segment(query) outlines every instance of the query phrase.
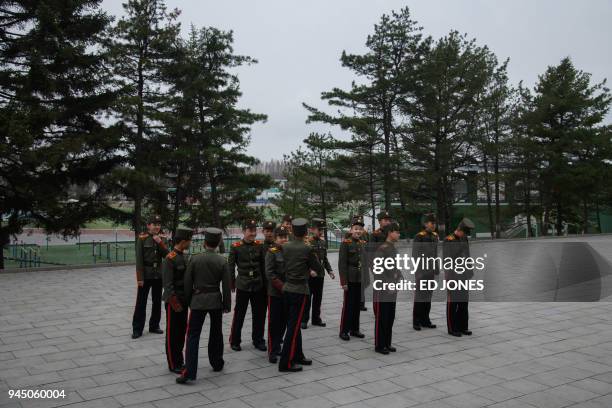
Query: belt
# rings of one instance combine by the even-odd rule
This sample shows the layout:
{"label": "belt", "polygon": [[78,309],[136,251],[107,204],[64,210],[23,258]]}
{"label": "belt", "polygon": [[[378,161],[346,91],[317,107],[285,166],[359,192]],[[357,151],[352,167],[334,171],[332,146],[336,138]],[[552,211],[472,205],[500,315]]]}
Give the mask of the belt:
{"label": "belt", "polygon": [[220,292],[218,287],[205,287],[201,288],[196,288],[194,292],[194,294],[207,293],[218,293]]}

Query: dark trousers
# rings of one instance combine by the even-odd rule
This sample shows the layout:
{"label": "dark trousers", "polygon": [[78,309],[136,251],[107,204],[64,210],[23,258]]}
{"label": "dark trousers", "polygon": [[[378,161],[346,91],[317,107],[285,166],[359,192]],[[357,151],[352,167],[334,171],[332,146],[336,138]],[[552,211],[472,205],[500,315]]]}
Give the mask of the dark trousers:
{"label": "dark trousers", "polygon": [[416,289],[414,294],[413,313],[413,325],[430,325],[431,323],[429,316],[431,308],[431,303],[432,295],[433,291]]}
{"label": "dark trousers", "polygon": [[340,333],[358,332],[359,330],[361,291],[361,283],[357,282],[347,282],[348,289],[344,291],[344,298],[340,326]]}
{"label": "dark trousers", "polygon": [[279,367],[286,368],[290,368],[300,361],[304,359],[302,347],[301,324],[307,300],[307,295],[295,293],[285,292],[283,295],[284,306],[287,317],[287,322],[285,336],[281,353],[281,357],[279,363]]}
{"label": "dark trousers", "polygon": [[197,370],[199,346],[201,331],[205,320],[206,314],[210,314],[210,328],[208,344],[208,357],[211,365],[215,370],[219,370],[224,366],[223,353],[222,314],[222,309],[216,310],[191,310],[189,314],[189,319],[187,329],[187,339],[185,351],[185,367],[182,373],[183,376],[192,380],[196,380]]}
{"label": "dark trousers", "polygon": [[396,306],[396,300],[385,297],[385,301],[378,301],[378,294],[374,293],[374,298],[373,305],[375,316],[375,347],[377,350],[387,348],[391,346],[392,338],[392,330],[395,318]]}
{"label": "dark trousers", "polygon": [[188,313],[186,308],[179,312],[173,310],[169,303],[166,303],[166,355],[169,369],[181,368],[184,364],[183,355],[183,350],[185,342]]}
{"label": "dark trousers", "polygon": [[365,308],[365,285],[360,285],[360,302],[359,304],[360,308]]}
{"label": "dark trousers", "polygon": [[286,313],[284,305],[283,297],[279,296],[268,296],[268,357],[280,354],[281,350],[281,341],[286,329],[287,321]]}
{"label": "dark trousers", "polygon": [[468,295],[464,292],[457,292],[449,291],[447,297],[447,306],[446,311],[448,332],[460,332],[468,330]]}
{"label": "dark trousers", "polygon": [[250,302],[252,317],[252,340],[254,344],[258,344],[264,342],[263,334],[265,325],[266,310],[265,295],[261,292],[265,290],[263,289],[254,292],[244,291],[237,288],[235,305],[229,341],[231,345],[241,345],[241,333],[245,318],[247,308]]}
{"label": "dark trousers", "polygon": [[162,288],[162,279],[144,279],[143,286],[138,288],[135,308],[134,311],[132,324],[134,332],[142,333],[144,328],[146,317],[146,308],[149,291],[151,291],[152,303],[151,315],[149,321],[149,329],[155,329],[159,328],[161,316]]}
{"label": "dark trousers", "polygon": [[324,277],[309,277],[309,283],[310,295],[307,296],[307,302],[303,319],[304,322],[308,322],[310,319],[310,313],[312,309],[312,322],[321,322],[321,306],[323,293]]}

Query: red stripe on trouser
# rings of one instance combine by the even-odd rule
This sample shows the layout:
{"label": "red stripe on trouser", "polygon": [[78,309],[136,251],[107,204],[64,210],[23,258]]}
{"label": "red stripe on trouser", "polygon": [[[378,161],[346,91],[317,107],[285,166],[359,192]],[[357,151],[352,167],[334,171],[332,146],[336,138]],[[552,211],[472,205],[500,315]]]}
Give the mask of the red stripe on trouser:
{"label": "red stripe on trouser", "polygon": [[341,335],[344,331],[345,310],[346,306],[347,298],[348,287],[347,290],[343,290],[344,294],[343,301],[343,305],[341,315],[340,329],[340,333]]}
{"label": "red stripe on trouser", "polygon": [[378,299],[375,303],[376,322],[375,329],[375,346],[377,349],[379,345],[380,319],[380,305],[378,301]]}
{"label": "red stripe on trouser", "polygon": [[232,341],[233,335],[234,327],[236,316],[236,306],[234,306],[234,312],[231,326],[230,333],[229,341],[230,345],[233,345]]}
{"label": "red stripe on trouser", "polygon": [[305,294],[303,299],[302,304],[295,329],[294,330],[294,334],[292,340],[288,362],[288,367],[291,368],[291,365],[294,357],[297,338],[298,333],[299,329],[300,331],[302,318],[304,311],[306,300],[306,295]]}
{"label": "red stripe on trouser", "polygon": [[171,312],[171,308],[170,304],[167,304],[166,307],[167,321],[166,334],[167,334],[166,338],[168,362],[169,362],[170,369],[174,369],[175,367],[172,354],[171,339],[171,334],[170,336],[171,328],[171,318],[170,314]]}
{"label": "red stripe on trouser", "polygon": [[450,293],[447,293],[447,325],[450,332],[454,332],[453,328],[452,327],[451,310],[451,306]]}
{"label": "red stripe on trouser", "polygon": [[[188,343],[188,339],[190,324],[191,313],[191,309],[189,309],[188,314],[187,325],[185,335],[184,357],[184,362],[186,363],[187,361]],[[186,364],[181,373],[182,376],[186,376],[187,372]]]}
{"label": "red stripe on trouser", "polygon": [[272,343],[271,336],[271,321],[270,317],[271,313],[271,296],[268,296],[268,356],[272,355],[271,354]]}

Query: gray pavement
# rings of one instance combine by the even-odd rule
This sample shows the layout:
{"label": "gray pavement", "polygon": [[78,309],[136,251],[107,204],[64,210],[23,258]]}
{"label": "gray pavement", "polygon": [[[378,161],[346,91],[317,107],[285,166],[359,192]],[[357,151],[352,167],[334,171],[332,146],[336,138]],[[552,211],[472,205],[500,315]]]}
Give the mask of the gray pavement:
{"label": "gray pavement", "polygon": [[[282,374],[245,340],[242,353],[225,349],[226,368],[220,373],[212,373],[204,349],[200,354],[199,380],[191,386],[177,385],[166,367],[163,335],[146,334],[140,339],[132,341],[130,337],[135,288],[133,266],[85,270],[55,271],[0,274],[0,407],[47,407],[58,406],[111,408],[124,406],[143,407],[297,407],[322,408],[342,406],[359,407],[496,407],[563,407],[612,408],[612,303],[499,303],[475,302],[470,305],[470,326],[475,331],[472,337],[453,338],[446,334],[443,302],[432,304],[432,318],[439,329],[416,332],[411,327],[411,303],[399,303],[394,332],[397,353],[383,356],[373,351],[373,317],[371,308],[362,314],[362,331],[368,336],[363,340],[341,341],[337,336],[342,294],[337,281],[326,279],[323,313],[327,328],[309,328],[303,332],[305,354],[315,362],[302,373]],[[8,389],[65,389],[66,399],[17,401],[8,398]],[[224,315],[224,335],[227,340],[231,315]],[[243,338],[250,339],[249,314]],[[205,349],[208,326],[206,322],[201,345]],[[330,262],[337,264],[334,253]]]}

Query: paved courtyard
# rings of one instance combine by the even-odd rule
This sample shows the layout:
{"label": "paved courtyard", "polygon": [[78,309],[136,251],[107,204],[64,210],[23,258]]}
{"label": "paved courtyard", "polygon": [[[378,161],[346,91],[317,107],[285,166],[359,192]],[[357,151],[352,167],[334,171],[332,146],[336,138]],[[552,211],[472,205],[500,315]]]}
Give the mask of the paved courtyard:
{"label": "paved courtyard", "polygon": [[[373,317],[371,308],[362,314],[362,330],[368,336],[363,340],[341,341],[337,336],[342,293],[337,282],[326,278],[323,313],[327,328],[310,327],[303,332],[305,354],[315,362],[302,373],[282,374],[245,340],[242,353],[225,348],[225,370],[221,373],[212,373],[204,349],[200,354],[199,380],[191,386],[177,385],[166,367],[163,335],[145,334],[140,340],[131,340],[131,317],[135,293],[133,267],[0,274],[0,407],[47,407],[56,406],[112,408],[126,406],[151,407],[291,407],[322,408],[342,406],[359,407],[541,407],[612,408],[612,302],[585,303],[493,303],[475,302],[470,305],[470,326],[475,331],[472,337],[454,338],[446,335],[443,303],[434,303],[431,316],[439,329],[416,332],[411,327],[411,304],[399,303],[393,339],[398,351],[385,357],[373,351]],[[8,397],[8,389],[57,389],[67,391],[64,399],[19,401]],[[228,339],[230,316],[224,317],[224,336]],[[250,339],[249,315],[242,338]],[[206,322],[201,345],[205,348],[208,328]]]}

